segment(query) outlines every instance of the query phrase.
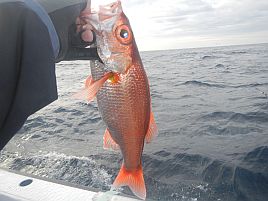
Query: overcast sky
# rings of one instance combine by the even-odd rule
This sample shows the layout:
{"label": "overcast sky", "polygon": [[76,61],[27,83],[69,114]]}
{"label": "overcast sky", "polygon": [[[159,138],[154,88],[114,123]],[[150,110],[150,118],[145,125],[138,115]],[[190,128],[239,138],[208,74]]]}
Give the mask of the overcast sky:
{"label": "overcast sky", "polygon": [[[140,50],[180,49],[181,48],[214,46],[240,44],[259,43],[268,42],[268,0],[121,0],[124,11],[130,20],[133,31]],[[96,0],[99,2],[113,2],[113,0]]]}

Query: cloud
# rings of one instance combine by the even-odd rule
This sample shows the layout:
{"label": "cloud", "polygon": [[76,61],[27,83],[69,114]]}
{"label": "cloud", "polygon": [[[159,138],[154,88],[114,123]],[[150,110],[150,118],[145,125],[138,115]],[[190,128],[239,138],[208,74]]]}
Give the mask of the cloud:
{"label": "cloud", "polygon": [[139,47],[144,50],[151,49],[162,49],[188,47],[209,46],[231,44],[251,43],[260,42],[268,42],[268,28],[267,24],[268,20],[268,0],[245,0],[241,1],[225,0],[153,0],[121,0],[126,14],[130,20]]}

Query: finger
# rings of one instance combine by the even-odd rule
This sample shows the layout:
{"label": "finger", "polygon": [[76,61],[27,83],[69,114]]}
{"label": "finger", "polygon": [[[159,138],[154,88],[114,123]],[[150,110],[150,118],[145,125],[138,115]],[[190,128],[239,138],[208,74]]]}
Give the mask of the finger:
{"label": "finger", "polygon": [[83,41],[88,42],[92,42],[93,40],[93,34],[91,30],[90,29],[88,30],[84,30],[86,31],[82,32],[81,37]]}

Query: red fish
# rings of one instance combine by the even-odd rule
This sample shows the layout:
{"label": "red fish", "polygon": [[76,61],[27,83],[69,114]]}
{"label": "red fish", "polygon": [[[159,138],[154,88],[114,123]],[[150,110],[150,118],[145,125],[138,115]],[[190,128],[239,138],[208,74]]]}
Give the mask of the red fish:
{"label": "red fish", "polygon": [[79,98],[84,98],[91,102],[96,95],[99,110],[103,120],[107,126],[104,136],[104,148],[113,149],[120,149],[123,156],[123,162],[120,171],[113,184],[113,188],[117,188],[121,186],[129,186],[133,193],[141,199],[146,199],[146,191],[143,174],[141,158],[144,146],[144,142],[150,142],[157,133],[157,128],[152,111],[149,84],[134,37],[129,21],[122,10],[121,1],[116,2],[105,6],[101,6],[98,13],[92,14],[87,18],[94,27],[97,37],[97,45],[98,53],[103,63],[96,61],[91,64],[91,74],[86,81],[85,89],[75,96]]}

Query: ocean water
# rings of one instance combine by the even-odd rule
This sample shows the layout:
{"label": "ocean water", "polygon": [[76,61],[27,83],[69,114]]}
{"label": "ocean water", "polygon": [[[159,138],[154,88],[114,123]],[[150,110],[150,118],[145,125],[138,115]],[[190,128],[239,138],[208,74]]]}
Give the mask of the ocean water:
{"label": "ocean water", "polygon": [[[142,59],[150,81],[152,105],[159,131],[158,137],[150,144],[146,144],[142,159],[148,198],[155,200],[176,201],[268,201],[268,43],[258,45],[236,46],[190,49],[141,52]],[[2,152],[0,158],[0,167],[8,168],[19,171],[52,179],[68,181],[78,185],[90,187],[102,190],[109,190],[119,170],[122,160],[121,153],[108,151],[102,148],[102,142],[105,126],[100,117],[96,102],[88,104],[71,98],[72,94],[81,88],[85,79],[90,72],[89,61],[71,61],[57,64],[57,76],[59,99],[30,117],[20,131],[10,142]],[[122,188],[123,193],[132,195],[128,188]]]}

